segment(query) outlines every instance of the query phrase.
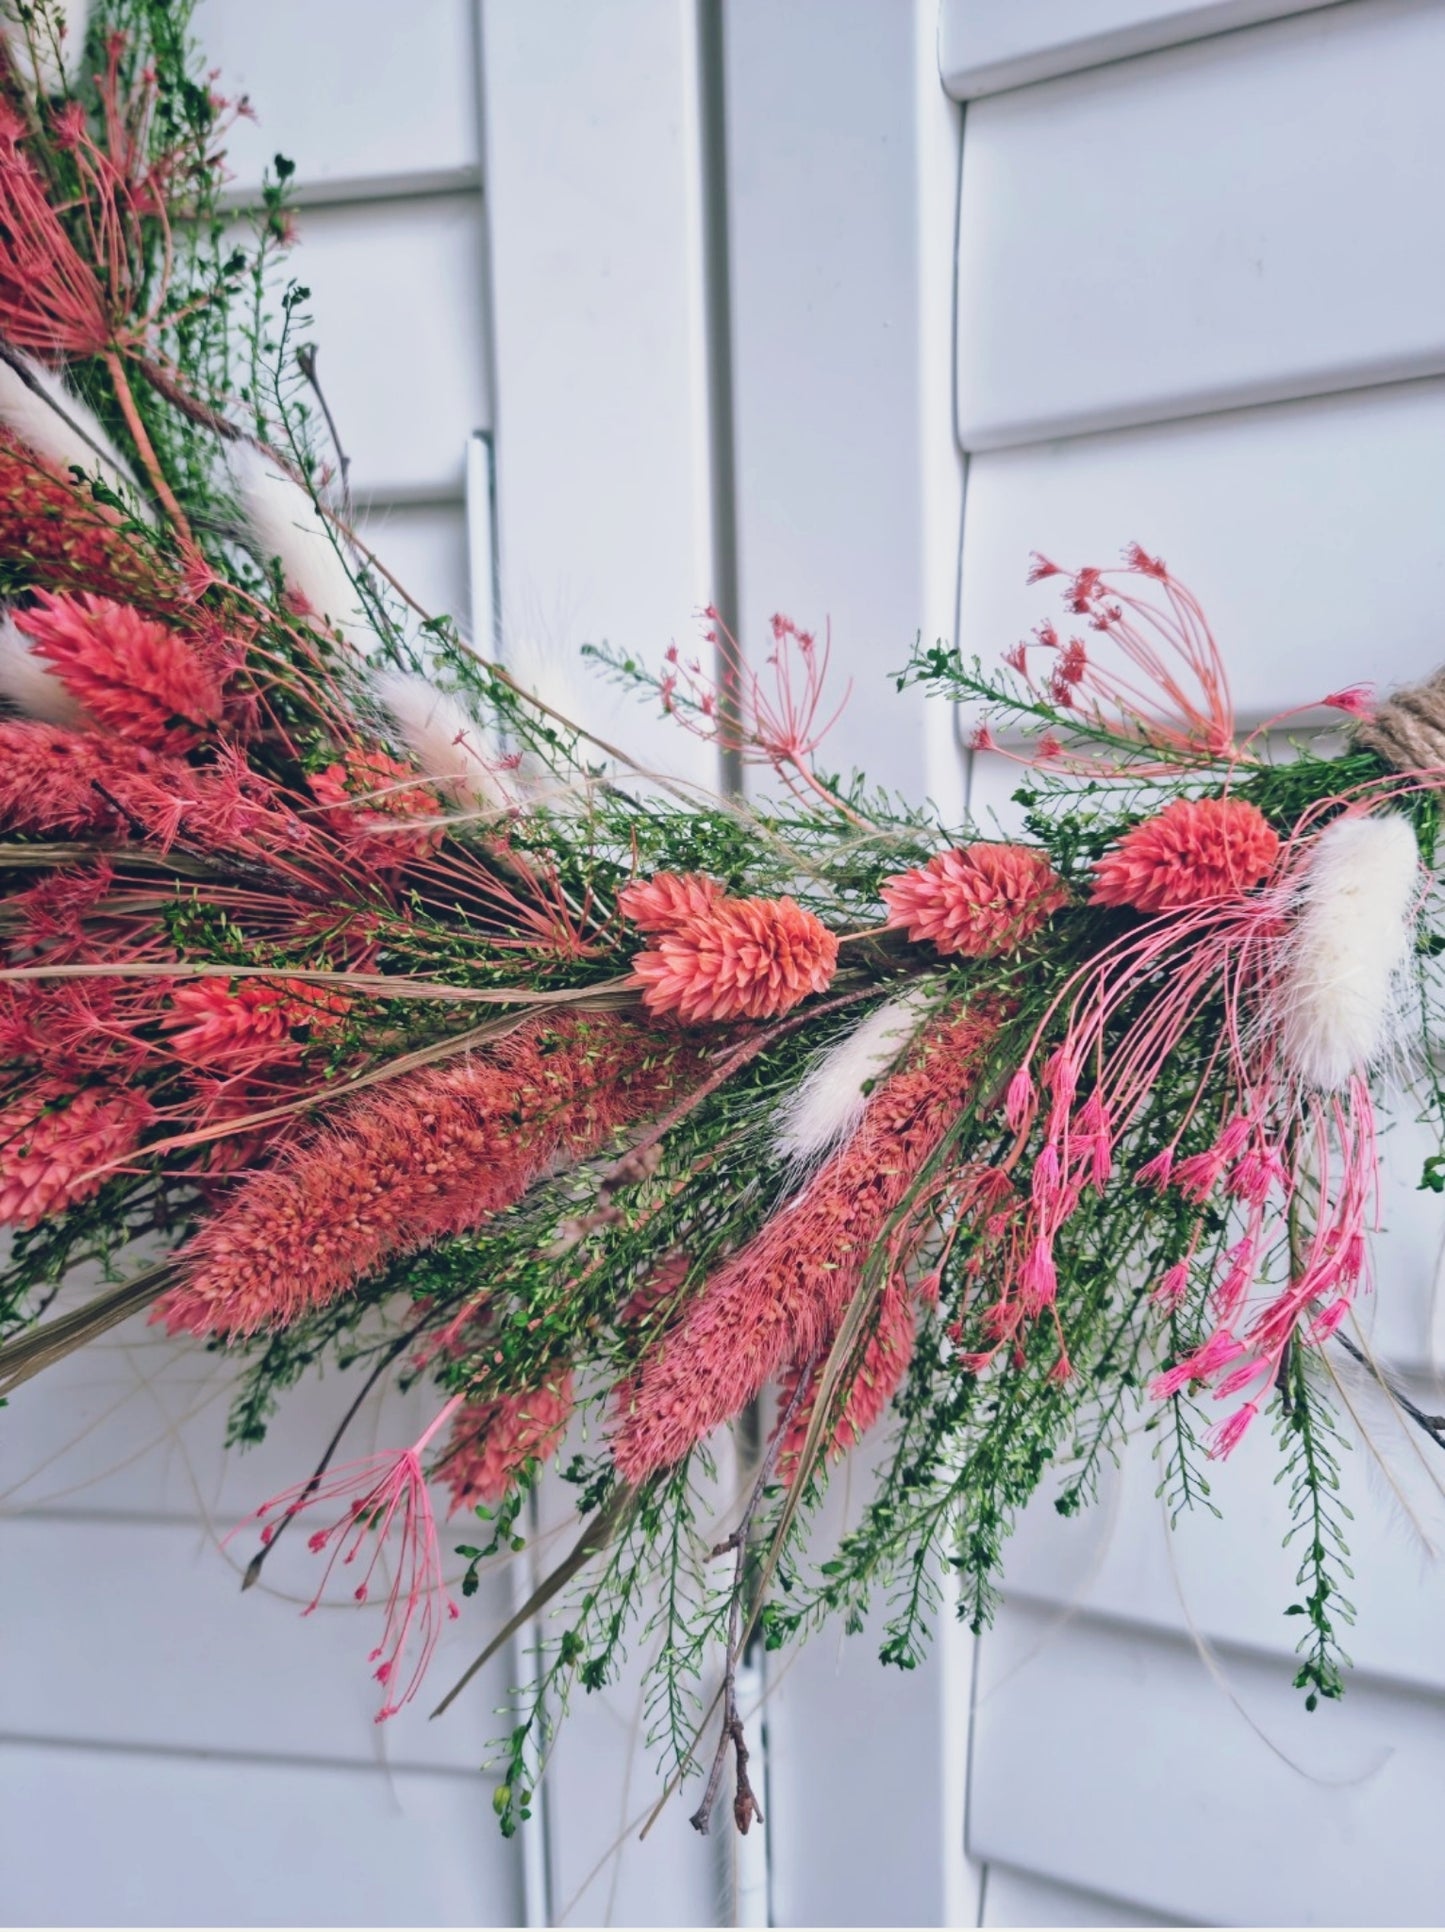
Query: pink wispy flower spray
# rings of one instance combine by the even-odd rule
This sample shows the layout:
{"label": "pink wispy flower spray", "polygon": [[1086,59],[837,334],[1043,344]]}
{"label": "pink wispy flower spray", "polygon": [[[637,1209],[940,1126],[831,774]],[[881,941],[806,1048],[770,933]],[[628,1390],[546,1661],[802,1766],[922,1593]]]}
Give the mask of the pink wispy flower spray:
{"label": "pink wispy flower spray", "polygon": [[398,1453],[373,1456],[341,1467],[322,1480],[298,1483],[261,1504],[250,1521],[262,1524],[262,1543],[268,1545],[284,1522],[308,1512],[342,1509],[331,1523],[310,1535],[308,1548],[329,1558],[315,1593],[302,1614],[310,1615],[320,1604],[339,1565],[344,1570],[367,1558],[351,1590],[357,1603],[369,1602],[380,1572],[387,1584],[386,1615],[382,1636],[368,1658],[385,1693],[375,1721],[389,1719],[417,1694],[447,1622],[460,1614],[444,1585],[439,1537],[422,1459],[431,1443],[464,1406],[465,1398],[459,1395],[446,1404],[413,1445]]}

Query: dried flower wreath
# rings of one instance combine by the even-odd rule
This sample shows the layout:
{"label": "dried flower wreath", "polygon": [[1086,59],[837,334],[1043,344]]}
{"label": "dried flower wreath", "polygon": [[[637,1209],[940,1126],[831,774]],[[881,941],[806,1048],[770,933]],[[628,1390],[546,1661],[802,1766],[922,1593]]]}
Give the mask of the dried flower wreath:
{"label": "dried flower wreath", "polygon": [[[14,1233],[0,1279],[0,1394],[139,1310],[235,1363],[234,1444],[258,1440],[280,1395],[321,1359],[437,1386],[435,1419],[400,1453],[332,1468],[346,1420],[314,1472],[259,1508],[255,1572],[295,1518],[321,1558],[385,1597],[373,1659],[385,1716],[416,1694],[451,1601],[430,1486],[487,1524],[466,1572],[518,1541],[523,1497],[584,1409],[602,1422],[563,1470],[584,1523],[575,1549],[518,1615],[560,1611],[503,1753],[502,1828],[523,1817],[568,1687],[608,1682],[633,1618],[652,1619],[660,1739],[680,1780],[716,1734],[700,1829],[734,1753],[739,1827],[755,1815],[733,1673],[750,1634],[774,1646],[886,1601],[885,1661],[914,1665],[951,1572],[964,1618],[986,1622],[1008,1526],[1055,1461],[1074,1509],[1140,1408],[1155,1414],[1162,1486],[1176,1512],[1202,1495],[1201,1465],[1272,1411],[1302,1547],[1300,1684],[1312,1702],[1340,1694],[1343,1552],[1327,1348],[1368,1280],[1378,1181],[1372,1077],[1412,1056],[1425,1108],[1445,1117],[1431,1065],[1428,901],[1442,778],[1441,694],[1324,696],[1354,734],[1342,753],[1237,734],[1221,658],[1195,598],[1137,546],[1118,570],[1034,568],[1064,591],[1065,629],[1045,623],[995,677],[943,645],[919,651],[898,681],[982,708],[1022,761],[1023,842],[977,837],[820,768],[828,646],[781,617],[760,668],[708,619],[714,678],[670,649],[656,677],[624,655],[596,653],[685,727],[769,774],[749,803],[651,784],[412,604],[349,528],[312,440],[323,416],[296,285],[285,283],[288,165],[279,160],[245,247],[219,203],[229,106],[196,73],[178,0],[110,0],[78,46],[55,0],[11,0],[0,79],[0,870],[0,1218]],[[777,1409],[738,1521],[719,1545],[698,1485],[712,1435],[773,1386]],[[828,1467],[892,1413],[874,1499],[818,1571],[802,1546]],[[113,1286],[64,1313],[56,1300],[78,1263],[102,1263]],[[711,1655],[725,1666],[712,1703],[698,1689]]]}

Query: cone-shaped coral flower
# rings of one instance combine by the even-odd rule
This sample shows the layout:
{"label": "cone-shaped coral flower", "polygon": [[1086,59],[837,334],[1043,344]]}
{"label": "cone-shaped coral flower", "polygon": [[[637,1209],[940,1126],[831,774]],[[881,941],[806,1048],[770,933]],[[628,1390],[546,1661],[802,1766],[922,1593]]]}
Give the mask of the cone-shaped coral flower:
{"label": "cone-shaped coral flower", "polygon": [[1066,892],[1044,854],[1026,846],[997,843],[980,843],[934,855],[924,866],[885,880],[882,890],[890,927],[906,929],[911,940],[931,942],[937,951],[983,958],[1000,954],[1030,938],[1067,899]]}
{"label": "cone-shaped coral flower", "polygon": [[36,656],[49,662],[67,689],[95,720],[119,736],[160,752],[181,753],[194,747],[221,715],[222,703],[218,681],[190,644],[172,630],[126,605],[91,595],[59,596],[40,591],[35,607],[16,615],[17,628],[31,639]]}
{"label": "cone-shaped coral flower", "polygon": [[584,1158],[603,1148],[618,1127],[650,1116],[696,1071],[697,1060],[678,1043],[661,1043],[651,1031],[614,1018],[567,1017],[516,1035],[490,1060],[425,1070],[347,1107],[309,1142],[245,1185],[183,1250],[188,1275],[156,1308],[171,1331],[241,1335],[277,1326],[329,1302],[387,1259],[480,1224],[516,1201],[559,1160]]}
{"label": "cone-shaped coral flower", "polygon": [[450,1490],[453,1511],[481,1503],[493,1505],[503,1498],[528,1460],[546,1461],[558,1447],[573,1409],[572,1372],[564,1371],[538,1389],[464,1404],[454,1416],[450,1438],[437,1472]]}
{"label": "cone-shaped coral flower", "polygon": [[55,1081],[43,1080],[30,1085],[23,1096],[0,1110],[0,1225],[31,1227],[50,1213],[93,1194],[105,1183],[102,1169],[134,1152],[151,1111],[143,1093],[90,1086],[75,1093]]}
{"label": "cone-shaped coral flower", "polygon": [[623,915],[637,930],[650,934],[672,930],[709,911],[723,896],[723,888],[709,877],[698,873],[678,874],[662,872],[649,879],[631,881],[618,895],[618,906]]}
{"label": "cone-shaped coral flower", "polygon": [[232,984],[221,978],[206,978],[175,987],[172,1011],[162,1024],[174,1034],[169,1044],[178,1057],[196,1065],[222,1064],[235,1072],[240,1066],[293,1056],[300,1048],[295,1029],[334,1027],[348,1010],[349,1001],[322,986],[291,980],[240,979]]}
{"label": "cone-shaped coral flower", "polygon": [[644,986],[643,1004],[655,1015],[675,1015],[688,1025],[740,1018],[768,1018],[785,1012],[805,998],[828,988],[837,964],[838,940],[817,918],[786,897],[777,899],[721,899],[682,925],[659,933],[655,947],[638,955],[632,965]]}
{"label": "cone-shaped coral flower", "polygon": [[1156,913],[1234,896],[1261,884],[1272,868],[1279,850],[1279,838],[1257,808],[1246,800],[1227,798],[1177,799],[1156,815],[1131,828],[1096,865],[1092,903]]}

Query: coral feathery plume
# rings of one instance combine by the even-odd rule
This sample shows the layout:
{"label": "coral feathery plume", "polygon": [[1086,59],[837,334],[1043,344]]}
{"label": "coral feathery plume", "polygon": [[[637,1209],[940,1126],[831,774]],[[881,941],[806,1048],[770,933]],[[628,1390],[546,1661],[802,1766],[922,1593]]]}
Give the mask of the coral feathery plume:
{"label": "coral feathery plume", "polygon": [[514,1035],[492,1058],[420,1072],[347,1107],[311,1140],[250,1181],[181,1251],[187,1277],[158,1304],[156,1315],[173,1332],[243,1335],[274,1328],[330,1302],[383,1262],[449,1234],[475,1228],[516,1201],[560,1159],[582,1159],[604,1148],[618,1127],[650,1117],[696,1070],[697,1060],[678,1043],[660,1043],[655,1033],[620,1019],[568,1016]]}
{"label": "coral feathery plume", "polygon": [[[443,1583],[439,1540],[422,1459],[429,1444],[463,1404],[459,1396],[448,1402],[416,1442],[398,1455],[382,1454],[342,1467],[321,1483],[311,1478],[262,1503],[250,1520],[263,1523],[262,1542],[268,1545],[283,1524],[305,1511],[342,1503],[344,1513],[329,1526],[310,1535],[308,1546],[314,1554],[331,1552],[319,1586],[303,1614],[316,1610],[337,1565],[353,1565],[373,1537],[376,1547],[352,1594],[358,1603],[367,1603],[387,1544],[395,1541],[383,1635],[368,1658],[385,1694],[376,1722],[392,1717],[419,1689],[446,1622],[459,1614]],[[413,1642],[418,1646],[410,1677],[402,1684],[399,1669]]]}
{"label": "coral feathery plume", "polygon": [[623,916],[639,931],[650,934],[672,931],[709,912],[724,896],[722,886],[712,879],[698,873],[678,874],[662,872],[649,879],[632,881],[618,894],[618,907]]}
{"label": "coral feathery plume", "polygon": [[21,1098],[0,1109],[0,1224],[28,1228],[62,1207],[88,1198],[105,1183],[105,1169],[133,1154],[152,1112],[142,1093],[90,1086],[75,1092],[53,1080],[33,1082]]}
{"label": "coral feathery plume", "polygon": [[[829,1436],[825,1453],[835,1458],[847,1452],[879,1421],[907,1371],[915,1344],[916,1316],[902,1275],[894,1274],[880,1295],[875,1325]],[[824,1362],[818,1361],[810,1372],[809,1383],[781,1440],[777,1474],[788,1481],[806,1439],[823,1376]],[[780,1388],[780,1406],[786,1412],[799,1370],[791,1370]]]}
{"label": "coral feathery plume", "polygon": [[1270,874],[1279,850],[1279,838],[1255,805],[1241,799],[1226,798],[1178,799],[1132,828],[1095,864],[1094,904],[1158,913],[1239,895],[1259,885]]}
{"label": "coral feathery plume", "polygon": [[658,933],[656,946],[635,956],[632,968],[644,987],[643,1004],[655,1015],[674,1015],[689,1025],[743,1018],[768,1018],[784,1013],[810,995],[827,990],[837,964],[838,940],[818,919],[787,897],[776,899],[720,899],[684,924]]}
{"label": "coral feathery plume", "polygon": [[35,606],[16,615],[17,628],[31,639],[35,655],[51,664],[60,680],[93,719],[121,737],[157,751],[175,754],[191,750],[222,715],[220,684],[189,643],[164,625],[108,598],[86,595],[63,596],[41,591]]}
{"label": "coral feathery plume", "polygon": [[573,1409],[573,1379],[568,1370],[538,1388],[489,1400],[469,1401],[455,1414],[447,1447],[438,1465],[438,1474],[450,1490],[452,1511],[501,1502],[528,1460],[546,1461],[558,1447]]}
{"label": "coral feathery plume", "polygon": [[1029,938],[1067,901],[1067,892],[1043,853],[1026,846],[983,842],[934,855],[924,866],[887,879],[881,893],[889,912],[888,927],[905,929],[913,942],[930,942],[939,953],[983,957],[1001,955]]}
{"label": "coral feathery plume", "polygon": [[[805,1192],[772,1218],[754,1238],[715,1273],[619,1393],[613,1455],[623,1476],[634,1482],[675,1463],[716,1427],[736,1414],[786,1362],[810,1358],[834,1336],[874,1250],[915,1189],[921,1172],[971,1092],[996,1027],[993,1018],[977,1012],[956,1013],[932,1026],[907,1066],[877,1089],[855,1136],[819,1172]],[[912,1233],[905,1220],[891,1235],[895,1250],[907,1249]],[[892,1270],[907,1257],[895,1251]]]}

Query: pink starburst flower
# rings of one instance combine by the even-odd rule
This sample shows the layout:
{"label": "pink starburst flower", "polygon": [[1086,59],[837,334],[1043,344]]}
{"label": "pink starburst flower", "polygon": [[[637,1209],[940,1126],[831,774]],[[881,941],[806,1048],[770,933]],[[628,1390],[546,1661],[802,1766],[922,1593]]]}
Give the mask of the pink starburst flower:
{"label": "pink starburst flower", "polygon": [[980,843],[934,855],[921,867],[885,880],[881,893],[889,911],[888,927],[906,929],[910,940],[931,943],[939,953],[983,957],[1000,955],[1032,936],[1067,899],[1066,890],[1043,854],[1025,846],[999,843]]}
{"label": "pink starburst flower", "polygon": [[662,872],[649,879],[631,881],[618,895],[618,907],[625,918],[639,931],[649,934],[671,931],[710,911],[724,895],[722,886],[707,876],[695,873],[679,874]]}
{"label": "pink starburst flower", "polygon": [[450,1491],[452,1511],[501,1502],[528,1460],[546,1461],[558,1448],[575,1405],[571,1370],[565,1370],[538,1388],[497,1398],[465,1403],[454,1416],[449,1442],[439,1465],[439,1475]]}
{"label": "pink starburst flower", "polygon": [[76,1092],[51,1079],[30,1084],[23,1095],[0,1110],[0,1225],[31,1227],[58,1209],[89,1197],[103,1185],[107,1170],[134,1152],[152,1112],[142,1092],[90,1086]]}
{"label": "pink starburst flower", "polygon": [[1256,807],[1244,800],[1227,798],[1177,799],[1156,815],[1131,828],[1096,865],[1092,903],[1156,913],[1238,896],[1261,883],[1273,868],[1279,849],[1279,838]]}
{"label": "pink starburst flower", "polygon": [[[319,1605],[337,1566],[350,1567],[373,1545],[352,1592],[357,1603],[368,1602],[379,1571],[388,1582],[384,1633],[368,1657],[385,1695],[375,1721],[389,1719],[418,1692],[447,1620],[456,1618],[459,1611],[444,1587],[439,1540],[422,1459],[430,1442],[462,1406],[463,1398],[455,1397],[443,1409],[415,1443],[398,1454],[381,1454],[341,1467],[323,1481],[300,1482],[260,1505],[250,1521],[262,1523],[262,1543],[269,1543],[283,1523],[304,1512],[342,1505],[342,1514],[310,1536],[308,1548],[329,1558],[316,1592],[302,1613],[309,1616]],[[414,1651],[415,1660],[403,1684],[402,1665]],[[383,1554],[390,1550],[390,1564],[382,1570]]]}
{"label": "pink starburst flower", "polygon": [[51,664],[60,680],[94,720],[119,736],[161,753],[182,753],[195,747],[219,719],[223,708],[219,682],[191,644],[167,627],[128,605],[85,593],[63,596],[41,591],[33,608],[16,614],[16,627],[31,639],[35,655]]}
{"label": "pink starburst flower", "polygon": [[32,721],[4,719],[0,721],[0,826],[45,837],[83,832],[113,832],[127,829],[127,812],[120,799],[134,778],[161,763],[141,746],[105,736]]}
{"label": "pink starburst flower", "polygon": [[659,933],[654,947],[635,956],[633,971],[644,987],[643,1004],[655,1015],[673,1015],[690,1025],[744,1018],[768,1018],[784,1013],[810,995],[823,992],[833,979],[839,942],[816,917],[786,897],[775,899],[720,899],[684,925]]}

